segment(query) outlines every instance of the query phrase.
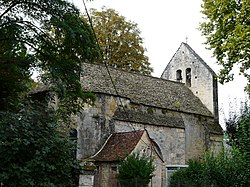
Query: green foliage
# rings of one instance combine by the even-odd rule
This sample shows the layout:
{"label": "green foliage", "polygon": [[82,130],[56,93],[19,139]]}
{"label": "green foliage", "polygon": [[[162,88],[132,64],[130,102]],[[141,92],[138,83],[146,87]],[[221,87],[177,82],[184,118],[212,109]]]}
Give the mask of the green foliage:
{"label": "green foliage", "polygon": [[245,156],[236,150],[226,151],[228,150],[223,150],[216,156],[210,153],[206,154],[204,160],[191,160],[188,167],[177,171],[171,176],[170,181],[170,186],[173,187],[177,186],[180,187],[191,187],[189,186],[196,187],[233,187],[237,186],[242,187],[248,187],[250,184],[249,178],[250,176],[249,170],[247,166],[247,160]]}
{"label": "green foliage", "polygon": [[[85,102],[90,102],[94,100],[94,96],[89,93],[85,93],[80,84],[81,66],[81,62],[91,62],[99,56],[99,52],[91,30],[89,25],[80,18],[79,11],[72,4],[65,0],[34,0],[30,1],[16,0],[0,0],[0,103],[0,184],[7,186],[73,186],[75,178],[76,164],[74,151],[75,145],[68,137],[68,120],[72,113],[78,112]],[[32,69],[39,69],[41,74],[41,79],[51,92],[55,93],[60,102],[56,112],[48,108],[48,101],[43,100],[32,103],[28,97],[34,83],[31,79]],[[42,102],[45,106],[39,106]]]}
{"label": "green foliage", "polygon": [[[106,64],[112,67],[122,69],[126,71],[137,72],[146,75],[150,75],[153,70],[150,66],[148,59],[148,57],[144,55],[146,50],[143,46],[143,40],[140,36],[140,31],[135,23],[126,20],[123,16],[119,15],[116,11],[112,9],[108,9],[104,7],[101,12],[94,9],[91,10],[91,18],[96,36],[102,52],[103,58],[102,60],[104,60]],[[98,63],[105,63],[100,61]]]}
{"label": "green foliage", "polygon": [[170,187],[177,187],[175,186],[181,187],[185,187],[189,186],[196,187],[201,187],[203,183],[203,167],[202,163],[197,160],[190,160],[188,168],[184,168],[177,171],[171,175],[170,182]]}
{"label": "green foliage", "polygon": [[156,111],[155,110],[153,107],[148,107],[147,109],[147,113],[152,114]]}
{"label": "green foliage", "polygon": [[127,156],[125,160],[121,161],[119,168],[119,171],[118,178],[123,185],[128,186],[132,186],[137,182],[141,184],[137,186],[145,187],[149,183],[151,178],[153,177],[153,173],[155,170],[154,164],[153,163],[153,159],[145,155],[140,156],[139,154],[134,153],[128,156]]}
{"label": "green foliage", "polygon": [[228,145],[233,146],[231,145],[238,146],[238,139],[239,133],[238,128],[239,130],[240,122],[239,117],[235,114],[231,113],[229,117],[230,118],[225,120],[226,130],[225,135],[227,140],[226,140]]}
{"label": "green foliage", "polygon": [[203,160],[191,160],[189,163],[189,167],[179,170],[172,175],[170,181],[170,186],[173,187],[177,186],[180,187],[190,187],[188,186],[197,187],[246,187],[250,186],[250,130],[250,114],[249,107],[246,103],[240,115],[236,115],[236,113],[231,113],[230,118],[226,122],[226,134],[229,139],[229,147],[227,144],[227,147],[222,149],[218,155],[214,155],[213,153],[208,153],[205,155]]}
{"label": "green foliage", "polygon": [[[221,84],[222,83],[229,81],[233,79],[233,75],[231,72],[232,68],[237,64],[241,65],[240,66],[240,71],[248,80],[250,83],[250,76],[248,71],[249,67],[250,52],[249,54],[250,42],[249,40],[250,36],[250,4],[249,0],[223,0],[219,1],[209,0],[203,0],[202,8],[202,12],[205,16],[206,20],[202,23],[201,22],[200,28],[202,32],[206,37],[207,41],[206,42],[213,51],[214,55],[217,59],[217,63],[223,67],[221,70],[219,76]],[[249,89],[249,83],[248,86],[248,92],[250,92]]]}
{"label": "green foliage", "polygon": [[[20,32],[18,25],[13,25],[8,28],[4,28],[0,26],[0,72],[1,76],[0,77],[0,106],[1,106],[0,110],[7,109],[13,109],[17,107],[20,100],[24,95],[24,93],[28,91],[31,87],[30,82],[31,82],[30,77],[31,73],[29,68],[31,67],[32,60],[32,56],[27,53],[27,47],[23,43],[10,40],[5,40],[1,37],[8,37],[12,38],[20,36]],[[1,24],[1,19],[0,22]]]}
{"label": "green foliage", "polygon": [[[26,1],[12,0],[0,0],[1,5],[0,10],[0,68],[4,75],[0,81],[4,83],[2,92],[1,88],[1,103],[5,110],[12,103],[18,103],[16,95],[23,91],[27,91],[32,88],[26,84],[30,82],[31,68],[39,68],[42,75],[42,79],[45,84],[50,85],[50,89],[56,92],[61,104],[61,108],[69,116],[72,112],[76,112],[82,104],[89,99],[89,95],[85,95],[80,83],[81,62],[92,62],[99,54],[91,29],[79,16],[79,10],[75,8],[72,4],[64,0],[53,0],[49,1],[45,0]],[[17,83],[13,80],[17,78]]]}
{"label": "green foliage", "polygon": [[27,105],[19,113],[7,112],[0,112],[0,183],[9,186],[47,186],[51,187],[62,186],[74,186],[75,174],[77,165],[74,154],[75,144],[69,138],[68,134],[59,130],[61,128],[56,119],[54,110],[47,109],[46,106],[36,106],[36,108]]}
{"label": "green foliage", "polygon": [[230,115],[229,118],[226,122],[226,135],[228,138],[228,144],[239,151],[246,159],[247,165],[248,163],[248,168],[250,168],[250,122],[250,110],[249,106],[246,101],[244,105],[245,106],[241,109],[241,113],[237,115],[236,113],[231,113],[231,117]]}
{"label": "green foliage", "polygon": [[250,107],[246,108],[241,116],[240,121],[240,125],[239,125],[237,130],[238,134],[238,147],[240,151],[241,152],[245,154],[246,154],[249,159],[249,163],[250,161],[250,113],[249,108]]}

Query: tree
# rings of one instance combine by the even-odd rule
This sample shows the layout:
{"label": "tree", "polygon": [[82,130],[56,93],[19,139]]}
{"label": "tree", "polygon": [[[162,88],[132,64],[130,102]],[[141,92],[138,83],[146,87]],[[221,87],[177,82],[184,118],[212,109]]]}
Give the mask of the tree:
{"label": "tree", "polygon": [[59,124],[54,110],[41,105],[39,107],[37,102],[36,107],[28,106],[22,109],[22,111],[18,113],[0,111],[0,184],[6,186],[48,186],[52,187],[57,186],[73,186],[75,181],[74,180],[75,174],[76,160],[73,153],[75,147],[72,141],[70,141],[67,133],[61,131],[60,122]]}
{"label": "tree", "polygon": [[249,145],[250,139],[250,115],[249,106],[244,112],[241,117],[240,122],[240,124],[237,130],[238,132],[238,140],[239,150],[247,156],[249,165],[250,167],[250,143]]}
{"label": "tree", "polygon": [[170,177],[170,187],[174,187],[178,186],[183,187],[213,187],[211,186],[218,187],[232,187],[236,186],[243,187],[248,187],[250,184],[249,178],[250,176],[249,172],[249,168],[243,155],[236,151],[235,149],[232,153],[226,150],[222,150],[217,156],[211,153],[208,153],[205,155],[203,160],[199,160],[195,159],[189,161],[187,168],[180,169],[173,173]]}
{"label": "tree", "polygon": [[[64,0],[0,0],[0,100],[0,185],[9,186],[72,186],[74,182],[74,175],[77,164],[76,159],[73,153],[74,144],[68,135],[70,124],[68,120],[72,113],[76,112],[82,107],[84,103],[94,99],[93,94],[85,93],[80,84],[81,63],[86,61],[91,62],[98,58],[99,53],[95,39],[89,25],[80,18],[79,11],[70,3]],[[35,83],[31,78],[32,68],[40,68],[41,72],[42,82],[47,86],[46,90],[55,93],[60,101],[59,108],[55,111],[49,107],[48,102],[53,102],[53,97],[47,97],[42,101],[35,102],[30,99],[30,91]]]}
{"label": "tree", "polygon": [[226,134],[228,138],[228,142],[230,144],[228,145],[235,146],[244,152],[249,152],[250,155],[250,130],[250,107],[248,103],[246,101],[241,108],[240,113],[238,114],[235,113],[237,112],[230,112],[229,120],[228,118],[225,122],[226,126]]}
{"label": "tree", "polygon": [[148,184],[153,176],[153,173],[155,170],[153,159],[145,155],[141,155],[136,153],[131,153],[133,154],[129,155],[120,163],[119,170],[118,178],[122,186],[130,187],[134,186],[143,187],[148,186]]}
{"label": "tree", "polygon": [[245,105],[241,110],[242,112],[238,115],[234,112],[230,112],[229,118],[226,122],[226,135],[229,139],[228,143],[230,146],[223,147],[223,149],[216,155],[210,152],[206,153],[206,154],[202,160],[193,159],[189,161],[187,168],[181,169],[176,172],[171,176],[170,181],[170,186],[194,187],[198,186],[207,187],[213,186],[222,187],[233,186],[248,187],[250,183],[249,179],[250,177],[250,115],[249,106],[245,103]]}
{"label": "tree", "polygon": [[[62,106],[67,105],[70,112],[79,108],[79,102],[85,102],[90,96],[83,93],[80,82],[81,62],[86,61],[92,62],[99,54],[90,26],[79,17],[79,10],[75,8],[72,4],[64,0],[54,0],[50,1],[44,0],[27,1],[17,0],[0,0],[0,43],[1,47],[0,52],[1,72],[4,72],[4,76],[0,78],[3,88],[1,91],[1,106],[10,108],[10,103],[16,103],[16,95],[20,95],[18,91],[26,90],[31,73],[31,68],[40,68],[43,75],[43,81],[48,83],[53,91],[57,92],[60,102]],[[18,83],[15,83],[13,77],[18,76]],[[5,80],[11,80],[10,84]]]}
{"label": "tree", "polygon": [[209,48],[213,49],[213,53],[216,58],[219,65],[222,65],[222,69],[220,70],[219,77],[221,83],[227,82],[233,80],[233,75],[231,71],[234,66],[239,65],[240,67],[240,73],[244,75],[248,80],[247,92],[250,93],[250,75],[248,70],[250,66],[249,64],[250,56],[249,50],[250,48],[250,5],[249,0],[224,0],[220,1],[208,0],[203,0],[202,8],[202,12],[205,16],[206,20],[202,23],[201,23],[200,27],[202,34],[206,36],[206,44],[208,44]]}
{"label": "tree", "polygon": [[250,111],[249,104],[248,106],[246,102],[245,104],[241,110],[242,111],[240,114],[232,113],[228,120],[227,119],[225,123],[226,125],[226,134],[228,138],[228,141],[229,145],[234,146],[241,152],[247,156],[250,161],[250,143],[249,145],[250,139]]}
{"label": "tree", "polygon": [[[105,63],[109,66],[116,68],[122,69],[127,71],[136,72],[146,75],[150,75],[153,70],[150,66],[148,59],[148,57],[144,55],[146,50],[143,46],[143,40],[140,36],[140,31],[135,23],[128,21],[122,16],[118,14],[115,10],[111,9],[103,8],[102,11],[98,11],[95,9],[91,9],[91,19],[94,29],[96,35],[102,52],[103,59],[100,60],[99,63]],[[104,62],[100,61],[103,60]]]}

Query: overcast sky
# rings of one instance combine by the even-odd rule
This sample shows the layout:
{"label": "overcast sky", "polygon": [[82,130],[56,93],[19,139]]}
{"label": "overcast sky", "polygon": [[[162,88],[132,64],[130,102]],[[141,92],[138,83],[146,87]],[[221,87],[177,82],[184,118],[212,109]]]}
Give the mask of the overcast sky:
{"label": "overcast sky", "polygon": [[[159,77],[170,60],[182,42],[187,42],[206,63],[217,73],[219,69],[215,62],[215,60],[212,56],[212,51],[207,50],[205,44],[204,46],[205,39],[198,30],[199,24],[202,20],[201,7],[202,0],[123,0],[94,0],[86,3],[88,9],[93,8],[100,10],[104,6],[114,9],[129,20],[138,24],[138,27],[141,31],[141,35],[144,39],[144,43],[147,50],[147,55],[154,70],[153,76]],[[227,113],[228,113],[229,102],[235,102],[232,100],[236,99],[238,103],[245,97],[244,92],[245,79],[238,78],[233,82],[223,85],[219,85],[219,98],[220,120],[222,123],[224,117],[228,117]],[[83,12],[84,10],[82,0],[68,0],[76,4]]]}

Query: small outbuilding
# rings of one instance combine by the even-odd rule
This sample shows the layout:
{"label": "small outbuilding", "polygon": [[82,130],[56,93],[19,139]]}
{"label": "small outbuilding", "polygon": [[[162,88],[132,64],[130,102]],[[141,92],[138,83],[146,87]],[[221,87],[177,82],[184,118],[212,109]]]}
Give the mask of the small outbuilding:
{"label": "small outbuilding", "polygon": [[136,153],[143,154],[150,157],[154,158],[155,171],[154,176],[149,183],[153,186],[164,186],[165,176],[165,168],[160,149],[154,141],[150,137],[147,130],[135,130],[137,131],[125,132],[120,132],[111,134],[101,149],[94,155],[91,158],[94,162],[97,168],[94,178],[94,186],[103,187],[115,187],[119,186],[119,182],[117,178],[117,175],[119,171],[118,167],[120,161],[125,159],[129,154]]}

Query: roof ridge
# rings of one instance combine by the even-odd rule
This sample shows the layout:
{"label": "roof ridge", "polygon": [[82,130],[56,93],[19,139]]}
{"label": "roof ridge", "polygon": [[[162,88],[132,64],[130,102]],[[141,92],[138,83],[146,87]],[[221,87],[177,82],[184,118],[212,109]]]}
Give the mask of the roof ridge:
{"label": "roof ridge", "polygon": [[140,129],[138,130],[129,131],[119,132],[115,132],[110,135],[119,134],[132,133],[138,132],[145,131],[145,129]]}
{"label": "roof ridge", "polygon": [[[143,135],[146,131],[144,130],[135,130],[137,131],[121,132],[115,132],[111,134],[99,150],[92,156],[89,158],[96,160],[97,162],[100,158],[103,159],[108,159],[105,161],[113,161],[117,159],[118,158],[123,158],[129,153],[129,154],[133,151],[140,141]],[[113,152],[107,151],[108,149],[112,149]],[[117,158],[114,157],[115,155],[114,156],[115,152],[117,154],[116,156]],[[121,147],[121,144],[125,144],[123,145]]]}
{"label": "roof ridge", "polygon": [[[109,69],[116,71],[118,71],[126,73],[135,75],[145,77],[151,78],[163,81],[172,82],[178,84],[184,85],[184,83],[179,82],[171,80],[163,79],[161,77],[157,77],[150,75],[144,75],[137,72],[133,72],[124,70],[122,69],[111,67],[108,66]],[[93,65],[97,66],[101,66],[101,67],[105,68],[107,67],[103,64],[92,63],[86,62],[82,62],[85,64]]]}
{"label": "roof ridge", "polygon": [[95,154],[90,157],[91,158],[93,158],[97,156],[103,149],[111,137],[112,135],[111,133],[109,136],[102,146]]}
{"label": "roof ridge", "polygon": [[191,50],[191,52],[194,56],[198,58],[201,63],[214,75],[216,75],[216,74],[213,69],[209,66],[208,65],[195,51],[195,50],[192,49],[187,43],[183,42],[182,41],[181,46],[182,44],[186,46],[184,47],[187,47],[190,52]]}
{"label": "roof ridge", "polygon": [[[182,45],[180,45],[176,51],[172,56],[167,65],[163,71],[161,75],[161,77],[162,77],[165,71],[172,60],[176,54],[179,50],[181,46]],[[184,42],[180,43],[182,44]],[[166,80],[168,79],[163,79]],[[173,81],[176,82],[178,81]]]}

